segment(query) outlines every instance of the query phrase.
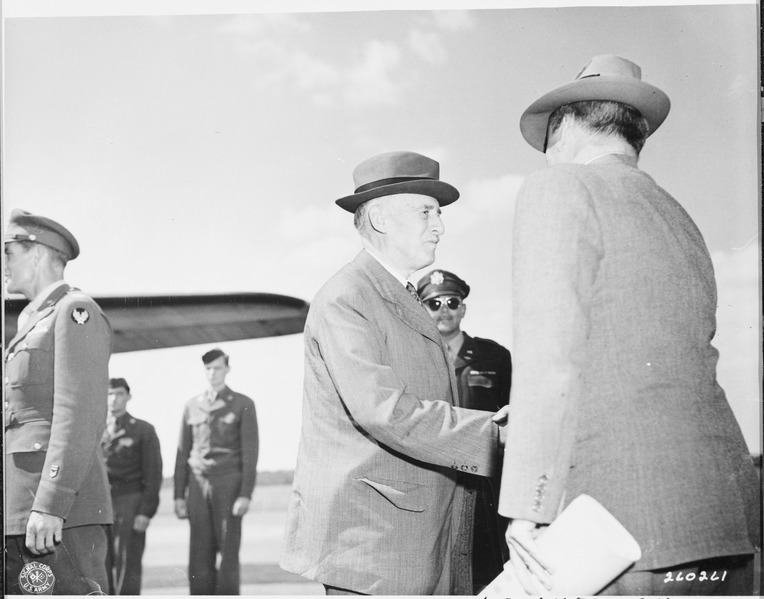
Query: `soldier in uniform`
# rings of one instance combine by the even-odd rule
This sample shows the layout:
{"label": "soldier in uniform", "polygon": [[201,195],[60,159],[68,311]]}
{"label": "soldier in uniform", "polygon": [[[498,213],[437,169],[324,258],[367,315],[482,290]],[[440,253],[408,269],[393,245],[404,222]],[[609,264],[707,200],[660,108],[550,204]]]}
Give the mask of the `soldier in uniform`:
{"label": "soldier in uniform", "polygon": [[[509,403],[512,367],[510,352],[495,341],[467,335],[459,328],[466,311],[465,300],[470,291],[470,286],[453,273],[443,270],[435,270],[421,278],[417,286],[417,292],[435,322],[453,360],[461,405],[466,408],[495,412]],[[477,594],[500,573],[509,556],[504,535],[508,521],[497,514],[500,475],[486,478],[461,473],[461,482],[468,491],[465,519],[473,521],[472,536],[464,541],[472,546],[473,591]]]}
{"label": "soldier in uniform", "polygon": [[74,236],[55,220],[14,209],[4,236],[5,280],[8,293],[20,293],[31,301],[20,316],[18,332],[7,347],[5,358],[5,409],[4,526],[6,558],[5,593],[44,592],[75,595],[106,592],[107,580],[104,558],[108,541],[104,525],[113,522],[107,477],[99,445],[106,421],[106,394],[108,386],[108,365],[111,349],[111,327],[96,302],[62,280],[67,262],[77,257],[80,249]]}
{"label": "soldier in uniform", "polygon": [[[239,595],[240,585],[239,554],[242,518],[248,510],[255,484],[258,453],[258,428],[254,402],[250,398],[227,387],[225,380],[229,370],[229,356],[219,349],[212,349],[202,356],[209,386],[205,392],[189,400],[184,407],[175,468],[174,481],[175,511],[178,518],[190,520],[190,553],[189,566],[190,594],[216,595]],[[220,557],[219,570],[215,566],[218,553]]]}
{"label": "soldier in uniform", "polygon": [[146,531],[151,519],[157,511],[162,477],[162,461],[159,441],[154,428],[150,423],[133,417],[127,411],[127,404],[131,397],[129,385],[124,378],[113,378],[109,380],[108,400],[109,416],[102,443],[111,492],[114,515],[114,525],[110,528],[109,550],[107,556],[107,568],[110,579],[110,594],[123,595],[140,595],[142,575],[142,557],[145,547]]}

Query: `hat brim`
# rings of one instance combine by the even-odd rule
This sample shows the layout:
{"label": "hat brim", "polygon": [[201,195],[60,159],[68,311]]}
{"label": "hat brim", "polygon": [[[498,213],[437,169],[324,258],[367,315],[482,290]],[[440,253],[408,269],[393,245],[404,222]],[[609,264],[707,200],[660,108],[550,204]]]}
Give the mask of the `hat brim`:
{"label": "hat brim", "polygon": [[646,118],[649,127],[648,136],[658,129],[665,119],[670,109],[670,101],[667,95],[656,87],[641,81],[626,79],[619,77],[601,76],[576,80],[553,90],[540,98],[528,107],[521,117],[520,122],[521,133],[528,143],[536,149],[543,152],[549,116],[558,107],[575,102],[597,100],[622,102],[636,108]]}
{"label": "hat brim", "polygon": [[389,184],[358,193],[346,196],[335,201],[336,204],[345,210],[354,213],[360,204],[375,198],[394,194],[413,193],[433,197],[441,207],[455,202],[459,197],[459,191],[449,184],[439,180],[429,179],[419,179],[421,180],[406,181]]}

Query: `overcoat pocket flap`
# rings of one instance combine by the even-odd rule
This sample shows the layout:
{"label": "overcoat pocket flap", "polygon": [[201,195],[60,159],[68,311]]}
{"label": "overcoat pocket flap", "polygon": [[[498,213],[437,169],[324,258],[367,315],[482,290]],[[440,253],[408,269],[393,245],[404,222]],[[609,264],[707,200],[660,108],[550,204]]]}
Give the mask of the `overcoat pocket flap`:
{"label": "overcoat pocket flap", "polygon": [[364,477],[356,480],[366,483],[396,507],[403,510],[417,512],[421,512],[425,511],[425,505],[426,487],[420,484],[402,481],[392,481],[379,479],[375,480]]}
{"label": "overcoat pocket flap", "polygon": [[51,424],[47,420],[41,419],[26,422],[23,426],[9,428],[5,432],[5,454],[9,454],[29,452],[47,451],[50,435]]}

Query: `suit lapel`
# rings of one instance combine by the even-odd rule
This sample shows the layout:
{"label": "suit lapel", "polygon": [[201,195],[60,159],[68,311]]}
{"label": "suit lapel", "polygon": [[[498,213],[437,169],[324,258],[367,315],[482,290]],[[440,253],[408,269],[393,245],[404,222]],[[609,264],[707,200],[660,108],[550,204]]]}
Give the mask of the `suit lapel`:
{"label": "suit lapel", "polygon": [[366,272],[383,299],[393,304],[395,312],[399,319],[422,335],[442,346],[441,337],[433,321],[422,306],[417,302],[401,283],[370,254],[363,249],[353,262]]}
{"label": "suit lapel", "polygon": [[69,291],[70,287],[65,284],[53,290],[36,311],[32,313],[8,345],[6,352],[6,356],[10,353],[13,347],[26,336],[29,331],[33,329],[36,324],[52,312],[56,303]]}

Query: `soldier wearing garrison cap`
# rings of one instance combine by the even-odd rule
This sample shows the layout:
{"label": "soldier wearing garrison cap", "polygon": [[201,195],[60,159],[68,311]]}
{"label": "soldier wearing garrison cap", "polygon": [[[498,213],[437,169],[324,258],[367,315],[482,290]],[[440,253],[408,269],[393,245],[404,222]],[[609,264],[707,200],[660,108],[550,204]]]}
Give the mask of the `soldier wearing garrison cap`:
{"label": "soldier wearing garrison cap", "polygon": [[305,327],[305,371],[302,434],[288,514],[281,567],[324,584],[327,594],[427,595],[425,594],[471,594],[470,546],[464,545],[466,491],[459,482],[459,471],[488,477],[498,465],[499,431],[489,412],[461,408],[457,384],[442,337],[407,278],[433,262],[437,245],[444,231],[440,210],[460,197],[456,188],[440,180],[439,163],[415,152],[399,151],[372,156],[353,170],[355,192],[336,201],[337,205],[352,214],[364,249],[324,285],[312,303]]}
{"label": "soldier wearing garrison cap", "polygon": [[29,591],[30,569],[46,573],[46,588],[57,594],[81,594],[104,593],[108,590],[104,558],[107,542],[104,526],[112,522],[112,510],[106,473],[99,444],[106,423],[106,394],[108,386],[108,363],[111,351],[111,327],[97,304],[91,298],[64,282],[65,264],[79,255],[79,245],[70,231],[52,219],[14,209],[4,235],[5,279],[7,293],[20,293],[30,301],[19,318],[18,332],[8,345],[5,355],[4,521],[6,560],[5,592],[15,594]]}
{"label": "soldier wearing garrison cap", "polygon": [[145,549],[146,531],[158,508],[162,478],[162,460],[159,441],[155,429],[150,423],[132,416],[127,410],[127,404],[132,398],[129,385],[124,378],[111,378],[109,382],[108,397],[109,414],[102,444],[110,486],[114,515],[114,525],[110,528],[107,566],[110,579],[110,594],[121,595],[140,595],[142,579],[142,557]]}
{"label": "soldier wearing garrison cap", "polygon": [[574,79],[535,100],[520,118],[520,132],[533,148],[545,154],[548,167],[527,177],[519,191],[514,218],[512,288],[514,366],[511,415],[507,438],[499,513],[512,519],[508,532],[512,566],[529,594],[541,595],[554,588],[554,574],[547,571],[534,539],[537,529],[548,524],[578,495],[588,494],[610,511],[638,541],[642,555],[632,567],[599,592],[605,595],[744,595],[754,593],[753,554],[760,545],[761,490],[748,448],[716,376],[718,352],[713,346],[717,300],[713,265],[700,231],[682,206],[637,166],[641,150],[668,116],[670,101],[664,92],[643,80],[639,65],[616,55],[596,55]]}
{"label": "soldier wearing garrison cap", "polygon": [[205,353],[202,359],[208,383],[207,390],[187,401],[183,413],[174,474],[175,513],[179,519],[188,519],[190,525],[189,570],[190,594],[195,595],[237,595],[240,591],[240,567],[239,556],[243,516],[247,513],[255,485],[259,445],[257,417],[253,400],[243,394],[232,391],[225,382],[230,369],[229,356],[218,347]]}
{"label": "soldier wearing garrison cap", "polygon": [[[466,313],[466,299],[470,292],[470,286],[454,273],[443,270],[433,270],[420,279],[417,286],[419,296],[435,322],[453,360],[461,404],[466,408],[495,412],[508,404],[509,400],[512,371],[511,352],[493,340],[470,336],[461,329],[461,322]],[[462,482],[468,490],[468,505],[465,511],[469,519],[474,521],[471,537],[464,540],[472,545],[472,565],[473,593],[481,592],[501,571],[509,556],[504,536],[507,521],[497,514],[500,478],[498,474],[489,478],[480,478],[462,474]]]}

